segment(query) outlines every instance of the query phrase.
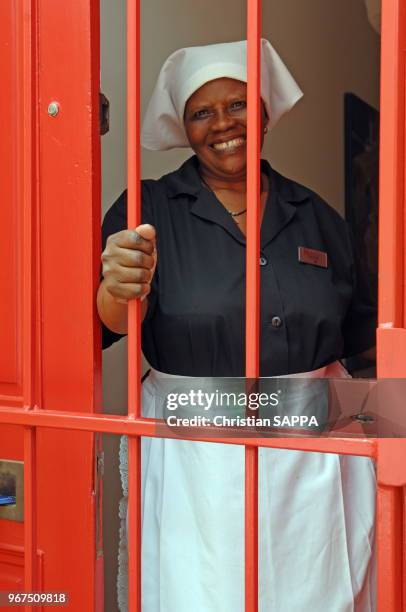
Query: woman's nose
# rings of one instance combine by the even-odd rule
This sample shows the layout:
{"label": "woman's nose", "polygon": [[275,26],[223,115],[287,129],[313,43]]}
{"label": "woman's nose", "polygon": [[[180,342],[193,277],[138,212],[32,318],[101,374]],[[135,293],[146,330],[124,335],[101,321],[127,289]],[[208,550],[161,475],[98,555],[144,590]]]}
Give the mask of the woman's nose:
{"label": "woman's nose", "polygon": [[235,123],[235,119],[225,110],[221,110],[216,113],[213,121],[211,126],[213,130],[218,131],[225,131],[233,127]]}

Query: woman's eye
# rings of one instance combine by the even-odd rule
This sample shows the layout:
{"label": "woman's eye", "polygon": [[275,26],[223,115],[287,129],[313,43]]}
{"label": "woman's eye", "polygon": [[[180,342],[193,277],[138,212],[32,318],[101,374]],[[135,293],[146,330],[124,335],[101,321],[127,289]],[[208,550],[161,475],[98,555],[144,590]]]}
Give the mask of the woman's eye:
{"label": "woman's eye", "polygon": [[205,118],[209,113],[208,109],[202,109],[197,111],[193,114],[193,118],[195,119],[198,119]]}
{"label": "woman's eye", "polygon": [[246,101],[242,100],[241,101],[237,101],[233,103],[232,102],[231,109],[234,110],[241,110],[246,108]]}

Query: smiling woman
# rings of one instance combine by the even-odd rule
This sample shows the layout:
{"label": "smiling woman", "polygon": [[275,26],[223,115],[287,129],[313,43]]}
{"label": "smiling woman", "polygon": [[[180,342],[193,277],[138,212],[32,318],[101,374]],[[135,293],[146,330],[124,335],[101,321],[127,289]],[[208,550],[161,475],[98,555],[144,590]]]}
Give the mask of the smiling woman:
{"label": "smiling woman", "polygon": [[[246,138],[246,41],[177,50],[164,63],[144,119],[141,143],[154,151],[189,145],[195,154],[178,169],[157,180],[142,181],[142,226],[126,230],[126,192],[107,212],[103,225],[103,278],[97,295],[105,348],[127,331],[127,300],[143,297],[142,349],[152,368],[143,384],[142,415],[160,418],[158,398],[175,391],[179,377],[244,377]],[[261,160],[261,377],[297,375],[308,378],[348,376],[338,359],[367,350],[375,344],[376,311],[365,297],[349,232],[345,222],[315,193],[276,172],[266,160]],[[367,458],[263,449],[259,451],[260,611],[311,610],[321,612],[375,611],[374,588],[371,579],[375,484],[374,466]],[[143,518],[143,612],[242,612],[244,608],[243,576],[244,562],[244,448],[232,445],[210,444],[160,438],[142,440]],[[271,45],[263,39],[261,49],[262,137],[301,98],[301,91]],[[126,563],[122,553],[119,580],[119,607],[126,611]],[[127,441],[123,436],[120,456],[124,496],[128,486]],[[305,381],[297,406],[314,405],[315,387]],[[124,517],[121,551],[127,547]]]}

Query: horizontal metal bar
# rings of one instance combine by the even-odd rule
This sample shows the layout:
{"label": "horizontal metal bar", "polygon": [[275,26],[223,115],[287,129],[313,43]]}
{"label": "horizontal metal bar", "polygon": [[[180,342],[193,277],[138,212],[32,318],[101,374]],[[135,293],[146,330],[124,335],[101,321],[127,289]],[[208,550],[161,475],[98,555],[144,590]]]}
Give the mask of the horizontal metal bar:
{"label": "horizontal metal bar", "polygon": [[83,413],[8,407],[0,407],[0,424],[11,424],[24,426],[43,427],[107,433],[119,435],[123,434],[131,436],[161,437],[186,440],[243,445],[251,447],[266,447],[313,452],[334,453],[349,455],[364,456],[376,458],[378,441],[374,438],[308,437],[267,438],[263,437],[233,437],[240,430],[227,427],[216,427],[216,437],[207,436],[207,427],[196,427],[190,428],[191,432],[188,436],[184,427],[181,435],[167,426],[166,421],[155,419],[135,418],[118,415],[95,413]]}

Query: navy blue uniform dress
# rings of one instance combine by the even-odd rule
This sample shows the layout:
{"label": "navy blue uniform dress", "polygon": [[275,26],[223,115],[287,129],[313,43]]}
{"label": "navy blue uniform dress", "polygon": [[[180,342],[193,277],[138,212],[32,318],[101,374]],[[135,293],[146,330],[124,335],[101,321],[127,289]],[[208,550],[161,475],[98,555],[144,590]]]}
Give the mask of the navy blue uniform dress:
{"label": "navy blue uniform dress", "polygon": [[[240,376],[244,375],[245,297],[245,237],[219,201],[201,182],[197,168],[197,159],[194,155],[177,170],[157,180],[143,180],[142,185],[142,222],[154,225],[157,232],[158,263],[149,300],[148,312],[143,324],[142,347],[147,360],[157,370],[173,374],[192,376]],[[261,228],[261,376],[271,376],[315,370],[338,359],[359,353],[375,345],[376,309],[363,287],[363,279],[357,275],[357,262],[349,230],[344,220],[313,191],[282,176],[263,159],[261,170],[269,177],[270,188]],[[126,228],[126,192],[124,192],[106,214],[103,224],[103,249],[109,235]],[[299,261],[298,247],[314,249],[327,253],[328,264],[326,268]],[[121,336],[104,328],[103,343],[104,349]]]}
{"label": "navy blue uniform dress", "polygon": [[[142,330],[142,351],[153,369],[143,385],[142,415],[157,418],[156,399],[171,383],[161,375],[221,377],[244,376],[245,328],[245,237],[215,195],[201,183],[196,156],[192,157],[177,170],[158,179],[142,181],[142,221],[156,227],[158,260]],[[259,449],[259,612],[375,612],[373,548],[375,483],[374,465],[368,458],[272,449]],[[261,228],[261,307],[260,374],[265,377],[311,372],[367,349],[375,345],[376,309],[360,276],[349,230],[344,220],[313,191],[280,175],[263,159],[261,169],[269,178],[269,192]],[[142,538],[142,612],[244,612],[244,450],[241,446],[155,438],[142,439],[142,491],[143,507]],[[120,563],[118,590],[120,611],[127,611],[126,520],[128,473],[126,437],[121,440],[120,466],[122,479]],[[105,215],[103,226],[103,249],[108,236],[127,227],[125,191]],[[326,267],[309,262],[310,258],[299,257],[299,247],[319,251],[316,264],[327,258]],[[121,337],[103,326],[103,347],[107,347]]]}

